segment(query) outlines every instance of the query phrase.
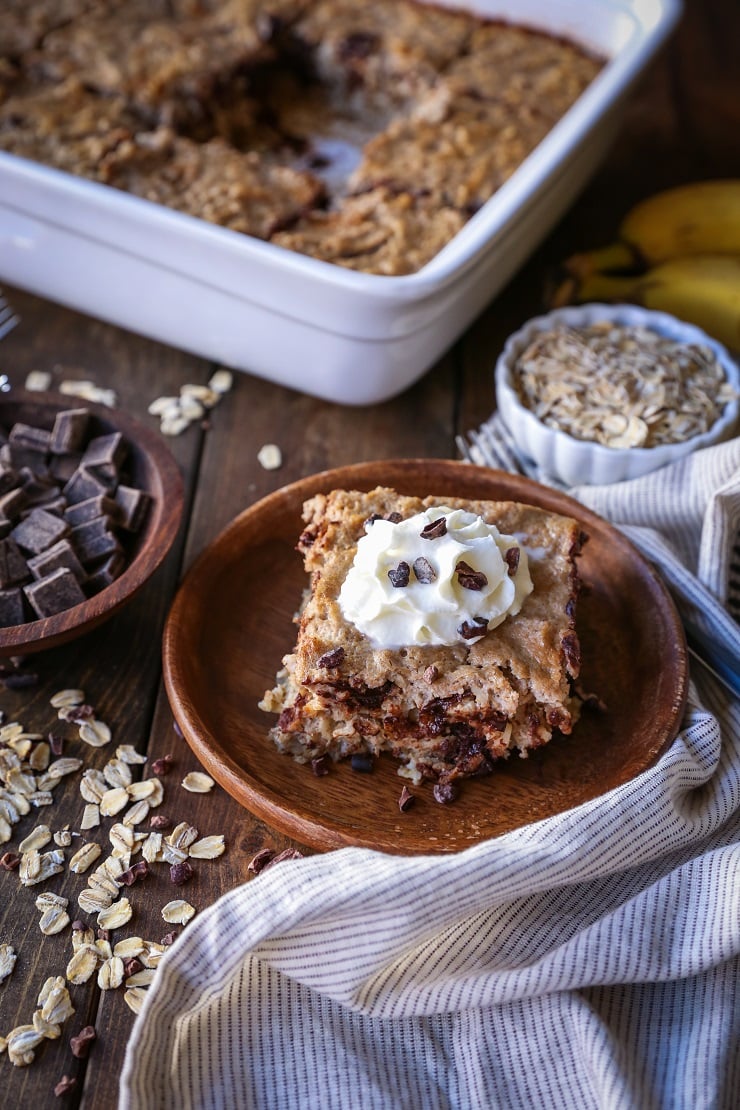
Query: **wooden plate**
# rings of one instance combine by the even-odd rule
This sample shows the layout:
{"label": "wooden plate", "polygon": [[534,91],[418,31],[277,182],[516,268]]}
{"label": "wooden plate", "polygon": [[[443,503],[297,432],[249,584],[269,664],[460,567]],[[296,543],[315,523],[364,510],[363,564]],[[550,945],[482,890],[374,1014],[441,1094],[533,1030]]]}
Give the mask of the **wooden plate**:
{"label": "wooden plate", "polygon": [[0,629],[0,658],[45,650],[78,637],[99,625],[132,599],[160,565],[174,542],[181,520],[184,502],[183,484],[177,464],[158,432],[154,432],[123,412],[58,394],[29,393],[14,389],[10,395],[0,395],[0,425],[9,430],[17,421],[41,428],[51,429],[58,412],[74,408],[86,408],[90,414],[93,436],[119,431],[129,447],[125,465],[128,483],[149,493],[152,499],[142,530],[128,540],[126,569],[113,583],[82,603],[54,616]]}
{"label": "wooden plate", "polygon": [[[276,491],[238,516],[197,561],[184,580],[170,612],[164,635],[164,675],[172,710],[190,746],[213,777],[240,803],[273,827],[310,846],[322,849],[360,845],[403,854],[450,852],[578,805],[628,781],[653,763],[677,734],[685,702],[688,670],[684,635],[674,604],[654,570],[621,533],[567,496],[519,476],[444,460],[398,460],[356,465],[321,473]],[[586,710],[571,737],[559,737],[526,759],[513,756],[485,778],[466,781],[456,802],[445,806],[434,802],[430,783],[414,788],[416,803],[403,815],[396,805],[403,783],[390,756],[378,760],[373,774],[357,774],[344,762],[322,778],[275,749],[267,734],[275,719],[256,706],[296,638],[292,619],[307,581],[295,544],[302,529],[301,505],[312,494],[337,488],[371,489],[380,483],[408,494],[523,501],[578,518],[590,536],[579,565],[587,588],[579,604],[578,628],[583,650],[583,686],[605,700],[607,711]]]}

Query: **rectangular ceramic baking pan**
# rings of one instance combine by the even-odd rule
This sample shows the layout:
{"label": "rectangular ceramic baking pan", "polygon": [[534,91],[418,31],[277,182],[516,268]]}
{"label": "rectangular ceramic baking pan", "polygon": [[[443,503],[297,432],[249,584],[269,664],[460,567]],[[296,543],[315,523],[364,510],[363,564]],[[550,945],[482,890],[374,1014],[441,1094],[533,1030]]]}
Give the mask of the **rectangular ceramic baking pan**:
{"label": "rectangular ceramic baking pan", "polygon": [[104,186],[0,152],[0,280],[208,359],[344,405],[366,405],[385,400],[411,385],[434,363],[514,273],[573,200],[601,160],[616,132],[627,93],[677,21],[681,0],[448,0],[448,4],[568,37],[609,58],[599,76],[524,163],[439,254],[415,275],[392,277],[356,273],[253,239]]}

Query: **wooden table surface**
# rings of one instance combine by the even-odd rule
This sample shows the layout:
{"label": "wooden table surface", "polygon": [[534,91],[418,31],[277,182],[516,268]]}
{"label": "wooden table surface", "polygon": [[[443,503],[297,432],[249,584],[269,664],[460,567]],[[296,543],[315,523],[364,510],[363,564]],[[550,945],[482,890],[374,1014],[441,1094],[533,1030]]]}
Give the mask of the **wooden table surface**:
{"label": "wooden table surface", "polygon": [[[251,878],[247,864],[261,847],[280,850],[290,844],[237,805],[219,786],[208,795],[188,794],[179,783],[198,763],[177,734],[161,682],[160,645],[162,628],[176,585],[192,561],[236,514],[275,488],[319,470],[358,461],[394,457],[456,457],[455,435],[478,425],[493,410],[492,366],[507,334],[542,308],[542,288],[548,270],[567,253],[608,242],[625,210],[638,198],[677,182],[710,177],[740,177],[740,101],[737,72],[740,9],[734,0],[688,0],[680,29],[633,94],[623,129],[600,173],[521,272],[420,382],[397,399],[365,409],[344,409],[239,373],[232,390],[203,426],[194,425],[170,444],[187,484],[187,517],[174,551],[140,596],[110,622],[77,642],[28,659],[25,666],[38,674],[38,684],[18,690],[0,688],[0,706],[7,720],[21,720],[29,731],[48,732],[57,719],[48,699],[59,688],[79,687],[113,731],[112,746],[84,753],[88,766],[102,766],[118,743],[132,744],[152,760],[169,754],[174,758],[161,812],[196,826],[202,835],[225,832],[228,848],[220,860],[199,862],[193,880],[183,888],[171,886],[167,868],[158,864],[145,882],[130,888],[135,918],[118,936],[135,934],[158,942],[169,929],[159,914],[164,902],[184,896],[202,911],[224,892]],[[6,285],[3,291],[21,316],[21,323],[0,345],[0,371],[18,388],[32,369],[52,371],[54,382],[82,376],[116,389],[121,407],[156,428],[146,408],[157,395],[176,394],[183,383],[205,383],[215,368],[204,361],[73,312]],[[94,978],[70,989],[75,1010],[58,1041],[45,1040],[31,1066],[18,1069],[0,1055],[0,1104],[10,1107],[82,1106],[94,1110],[115,1106],[126,1043],[134,1020],[120,990],[101,992]],[[40,987],[49,975],[63,975],[72,950],[70,929],[56,936],[42,936],[34,903],[41,888],[70,897],[72,917],[78,916],[76,898],[85,878],[66,873],[40,887],[22,887],[15,871],[0,871],[0,942],[12,944],[18,955],[14,973],[0,985],[0,1034],[31,1020]],[[54,829],[79,827],[82,803],[76,780],[58,787],[53,806],[22,818],[5,848],[14,850],[36,821],[44,820]],[[98,1035],[87,1061],[73,1057],[69,1038],[90,1023]],[[282,468],[268,471],[257,462],[257,449],[265,442],[281,446]],[[77,1087],[60,1101],[53,1089],[64,1074],[76,1077]],[[107,821],[87,836],[107,847]]]}

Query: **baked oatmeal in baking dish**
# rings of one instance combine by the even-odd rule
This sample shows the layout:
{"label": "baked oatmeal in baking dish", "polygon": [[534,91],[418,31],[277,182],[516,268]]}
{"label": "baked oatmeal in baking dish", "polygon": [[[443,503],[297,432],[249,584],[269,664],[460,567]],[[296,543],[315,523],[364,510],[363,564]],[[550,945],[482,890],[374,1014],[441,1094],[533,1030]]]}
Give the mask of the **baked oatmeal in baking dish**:
{"label": "baked oatmeal in baking dish", "polygon": [[579,717],[581,702],[575,687],[581,665],[576,623],[578,583],[576,560],[585,538],[576,520],[521,503],[409,497],[381,486],[369,493],[341,490],[315,496],[304,505],[305,528],[297,544],[311,581],[299,614],[296,646],[259,706],[279,717],[270,735],[280,750],[303,762],[389,753],[401,762],[399,773],[414,780],[433,779],[442,783],[487,772],[514,751],[522,755],[549,742],[555,732],[569,734]]}
{"label": "baked oatmeal in baking dish", "polygon": [[58,3],[6,0],[0,25],[0,150],[95,180],[165,206],[303,254],[368,273],[402,275],[421,269],[504,183],[593,80],[604,63],[580,47],[540,31],[487,20],[471,12],[407,0],[173,0],[64,0]]}

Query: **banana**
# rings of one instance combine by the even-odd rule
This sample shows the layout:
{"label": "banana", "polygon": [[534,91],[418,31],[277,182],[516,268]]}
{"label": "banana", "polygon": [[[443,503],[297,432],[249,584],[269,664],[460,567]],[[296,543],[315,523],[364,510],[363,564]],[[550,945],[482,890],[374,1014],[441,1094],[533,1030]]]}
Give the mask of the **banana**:
{"label": "banana", "polygon": [[686,184],[653,195],[636,204],[628,213],[619,228],[618,241],[602,249],[575,255],[565,262],[565,271],[579,277],[598,270],[628,270],[657,264],[675,258],[698,255],[740,255],[740,179],[727,179]]}
{"label": "banana", "polygon": [[574,302],[600,301],[636,303],[650,309],[664,311],[699,327],[732,350],[740,351],[740,258],[717,255],[696,255],[677,258],[664,262],[637,276],[618,276],[600,273],[587,274],[579,279],[569,276],[552,296],[552,307]]}

